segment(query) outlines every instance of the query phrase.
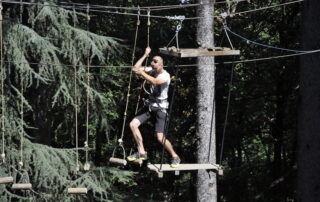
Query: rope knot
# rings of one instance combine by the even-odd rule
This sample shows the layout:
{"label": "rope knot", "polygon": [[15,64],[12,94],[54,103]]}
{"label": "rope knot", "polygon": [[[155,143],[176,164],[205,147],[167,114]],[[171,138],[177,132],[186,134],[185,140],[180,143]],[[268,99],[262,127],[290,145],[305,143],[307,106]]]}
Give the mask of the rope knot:
{"label": "rope knot", "polygon": [[2,153],[1,156],[3,164],[5,161],[5,155],[6,157],[5,153]]}
{"label": "rope knot", "polygon": [[150,26],[151,25],[150,16],[150,8],[148,8],[147,13],[148,18],[148,22],[147,25]]}
{"label": "rope knot", "polygon": [[3,20],[2,13],[3,8],[2,1],[0,1],[0,20],[2,21]]}
{"label": "rope knot", "polygon": [[141,11],[139,4],[137,8],[138,12],[138,15],[140,15],[140,11]]}
{"label": "rope knot", "polygon": [[87,171],[91,170],[90,169],[90,165],[87,161],[84,166],[84,170]]}
{"label": "rope knot", "polygon": [[19,166],[19,170],[21,170],[22,169],[24,165],[22,161],[21,160],[18,164]]}
{"label": "rope knot", "polygon": [[86,18],[87,16],[87,21],[90,21],[91,18],[89,14],[90,12],[90,6],[88,2],[87,7],[86,11],[87,15]]}

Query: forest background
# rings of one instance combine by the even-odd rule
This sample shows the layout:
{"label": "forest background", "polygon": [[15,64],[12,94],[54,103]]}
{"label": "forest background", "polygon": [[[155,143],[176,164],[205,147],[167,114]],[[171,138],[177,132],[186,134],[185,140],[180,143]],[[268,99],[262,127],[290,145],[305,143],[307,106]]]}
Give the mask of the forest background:
{"label": "forest background", "polygon": [[[162,180],[145,168],[132,165],[125,167],[117,167],[108,163],[121,132],[137,20],[136,16],[90,11],[90,22],[86,17],[86,0],[68,2],[84,4],[83,9],[73,12],[72,7],[66,8],[47,6],[24,5],[3,3],[3,48],[4,86],[3,91],[5,138],[6,163],[0,166],[0,176],[15,175],[22,181],[26,180],[32,182],[34,191],[28,192],[12,191],[9,186],[0,185],[0,200],[74,201],[122,201],[126,200],[149,201],[195,201],[196,172],[181,172],[179,176],[167,173]],[[224,175],[217,177],[218,201],[294,201],[296,192],[295,183],[296,176],[297,122],[299,57],[290,57],[251,61],[246,60],[289,54],[287,52],[259,47],[231,35],[232,46],[241,51],[240,57],[216,57],[216,127],[217,157],[224,169]],[[232,30],[254,41],[279,47],[300,49],[303,2],[282,6],[277,6],[264,10],[236,15],[227,19],[228,25]],[[185,65],[197,63],[194,59],[179,60],[180,70],[168,136],[184,162],[196,163],[196,88],[196,66]],[[158,48],[166,46],[175,33],[177,21],[163,18],[151,18],[150,33],[150,45],[153,55],[158,54]],[[276,5],[287,2],[282,0],[267,0],[232,4],[222,3],[215,6],[214,16],[226,11],[237,12]],[[91,5],[131,7],[181,4],[178,0],[146,1],[108,1],[90,0]],[[196,20],[185,20],[179,36],[179,47],[198,47],[194,39],[196,32]],[[162,148],[151,135],[152,125],[147,124],[143,129],[146,144],[152,160],[156,162],[160,160]],[[91,171],[84,172],[81,165],[80,173],[75,175],[76,163],[75,106],[78,102],[79,162],[91,162]],[[147,18],[142,16],[138,34],[136,58],[142,55],[147,44]],[[168,16],[180,15],[196,16],[196,7],[151,11],[151,15]],[[134,76],[128,111],[128,121],[134,116],[141,81]],[[230,47],[221,23],[215,20],[215,45]],[[75,197],[67,194],[66,189],[73,186],[85,186],[90,190],[88,195]],[[89,90],[89,157],[85,156],[87,90]],[[123,142],[127,153],[135,146],[127,125]],[[169,73],[174,74],[177,61],[170,57],[163,57]],[[231,93],[229,110],[224,141],[222,139],[225,122],[229,88]],[[86,66],[89,59],[90,65],[90,87],[86,82]],[[65,5],[56,1],[34,1],[40,4],[55,5]],[[16,171],[21,160],[24,164],[22,174]],[[22,151],[20,146],[22,133],[24,137]],[[74,85],[75,62],[77,86]],[[233,67],[233,84],[229,83]],[[111,12],[125,12],[119,8]],[[138,13],[135,9],[126,13]],[[165,161],[169,161],[169,156],[165,156]],[[141,10],[142,14],[147,15],[146,11]],[[233,63],[229,61],[244,61]],[[117,155],[122,155],[121,149]]]}

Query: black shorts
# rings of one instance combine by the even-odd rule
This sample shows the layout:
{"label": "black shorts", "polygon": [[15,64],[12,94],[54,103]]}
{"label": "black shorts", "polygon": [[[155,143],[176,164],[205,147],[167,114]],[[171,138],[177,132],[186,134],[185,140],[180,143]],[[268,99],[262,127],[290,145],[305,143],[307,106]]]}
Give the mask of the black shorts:
{"label": "black shorts", "polygon": [[155,132],[163,133],[165,128],[166,117],[167,113],[160,109],[155,107],[151,107],[149,110],[149,107],[144,107],[140,110],[139,115],[136,116],[135,119],[138,119],[140,122],[142,124],[150,118],[155,119]]}

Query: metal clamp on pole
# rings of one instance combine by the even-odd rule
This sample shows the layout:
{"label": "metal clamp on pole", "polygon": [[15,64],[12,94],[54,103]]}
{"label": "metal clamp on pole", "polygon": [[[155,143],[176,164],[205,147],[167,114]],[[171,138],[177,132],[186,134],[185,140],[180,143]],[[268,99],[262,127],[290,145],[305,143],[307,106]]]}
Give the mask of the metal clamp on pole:
{"label": "metal clamp on pole", "polygon": [[179,50],[179,40],[178,36],[180,29],[181,31],[183,20],[184,22],[185,16],[178,16],[178,18],[176,18],[180,21],[179,22],[176,28],[176,40],[177,50]]}
{"label": "metal clamp on pole", "polygon": [[222,23],[225,27],[226,23],[226,19],[228,16],[229,15],[225,12],[221,13],[220,15],[222,22]]}
{"label": "metal clamp on pole", "polygon": [[178,20],[182,21],[185,20],[185,16],[181,15],[182,16],[178,16],[174,15],[176,16],[166,16],[167,19],[172,20]]}
{"label": "metal clamp on pole", "polygon": [[178,37],[178,32],[181,30],[183,21],[185,20],[185,16],[166,16],[167,19],[172,20],[179,20],[179,22],[177,26],[176,27],[176,32],[175,34],[166,47],[167,49],[168,47],[174,39],[175,37],[176,39],[177,50],[179,50]]}
{"label": "metal clamp on pole", "polygon": [[223,28],[229,42],[232,49],[234,49],[233,45],[227,31],[228,27],[227,26],[227,22],[226,17],[227,19],[228,15],[225,11],[224,13],[221,13],[220,15],[222,19]]}

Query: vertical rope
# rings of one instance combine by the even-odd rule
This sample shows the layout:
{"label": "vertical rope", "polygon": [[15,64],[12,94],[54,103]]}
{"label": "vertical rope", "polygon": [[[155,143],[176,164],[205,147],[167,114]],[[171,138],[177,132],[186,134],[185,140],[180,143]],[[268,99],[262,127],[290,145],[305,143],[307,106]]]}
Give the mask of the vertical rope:
{"label": "vertical rope", "polygon": [[[228,121],[229,110],[230,106],[231,93],[232,89],[231,90],[233,83],[234,69],[235,63],[232,63],[230,79],[229,88],[228,94],[227,105],[226,111],[224,124],[223,128],[223,132],[222,136],[221,145],[219,161],[219,165],[221,165],[222,161],[224,146],[225,137],[226,129]],[[229,42],[232,49],[234,49],[233,45],[231,41],[227,31],[226,30],[226,20],[224,17],[224,24],[223,22],[224,28],[224,30]]]}
{"label": "vertical rope", "polygon": [[22,2],[24,1],[20,0],[20,22],[22,25],[23,13],[23,6]]}
{"label": "vertical rope", "polygon": [[151,23],[150,16],[150,8],[148,8],[147,13],[148,18],[147,27],[147,34],[148,32],[147,37],[147,45],[149,48],[150,44],[150,27]]}
{"label": "vertical rope", "polygon": [[232,63],[230,79],[229,86],[228,97],[227,102],[227,106],[225,115],[225,119],[223,129],[221,144],[220,154],[219,161],[219,165],[221,165],[223,156],[224,145],[226,129],[228,121],[229,110],[230,106],[231,94],[232,89],[231,89],[233,84],[234,70],[235,63]]}
{"label": "vertical rope", "polygon": [[[133,72],[131,69],[130,73],[129,82],[127,90],[126,102],[124,115],[123,120],[122,130],[120,139],[118,140],[120,147],[123,143],[124,131],[126,123],[127,113],[128,106],[129,102],[131,86]],[[132,56],[131,64],[133,67],[134,63],[136,50],[137,40],[140,23],[140,9],[138,9],[137,21],[136,25],[135,36],[133,49]]]}
{"label": "vertical rope", "polygon": [[[75,127],[76,145],[76,174],[79,170],[79,160],[78,143],[78,106],[77,89],[77,76],[76,59],[76,55],[75,51],[76,51],[75,45],[74,44],[73,58],[74,76],[74,96],[75,118]],[[73,7],[73,25],[75,28],[76,24],[76,15],[74,5]]]}
{"label": "vertical rope", "polygon": [[[129,78],[129,82],[127,90],[126,102],[124,114],[123,119],[122,129],[121,132],[121,136],[118,140],[119,147],[121,147],[123,152],[123,159],[124,161],[126,157],[126,153],[123,144],[123,140],[125,127],[126,123],[128,106],[130,97],[131,86],[133,73],[132,69],[131,69]],[[140,8],[138,5],[138,10],[136,26],[134,42],[133,50],[132,55],[131,62],[131,66],[135,65],[134,64],[136,49],[138,34],[140,23]],[[115,156],[115,152],[117,148],[117,146],[116,146],[113,151],[112,156],[113,157]],[[131,151],[130,152],[131,154]]]}
{"label": "vertical rope", "polygon": [[[84,146],[85,144],[85,168],[83,169],[88,170],[90,169],[90,166],[88,162],[89,148],[88,144],[89,142],[89,105],[90,87],[90,50],[88,47],[87,65],[87,92],[86,109],[86,140]],[[89,8],[90,8],[88,3],[87,8],[87,35],[89,38],[89,25],[90,21]]]}
{"label": "vertical rope", "polygon": [[[210,126],[210,130],[209,135],[210,133],[209,139],[209,143],[208,141],[209,145],[208,152],[207,162],[210,163],[210,156],[212,144],[212,135],[214,128],[213,126],[215,122],[215,106],[216,108],[215,103],[215,88],[213,88],[213,92],[212,107],[211,119]],[[216,82],[216,74],[215,77],[213,78],[215,78],[214,82]]]}
{"label": "vertical rope", "polygon": [[[23,107],[24,109],[23,97],[24,91],[24,87],[23,74],[21,69],[20,81],[20,85],[21,89],[20,93],[21,101],[20,116],[21,114],[20,127],[20,157],[19,168],[22,169],[23,165],[23,152],[24,134],[23,128],[24,120],[24,112]],[[20,9],[20,23],[22,24],[23,6],[21,2]]]}
{"label": "vertical rope", "polygon": [[2,9],[3,11],[2,1],[0,1],[0,58],[1,80],[1,124],[2,130],[1,128],[2,138],[2,151],[1,156],[3,164],[5,161],[5,139],[4,141],[5,135],[5,117],[4,112],[5,108],[4,91],[4,76],[3,57],[3,22]]}
{"label": "vertical rope", "polygon": [[[151,23],[150,16],[150,8],[148,8],[147,14],[148,18],[147,25],[147,47],[151,46],[150,45],[150,27]],[[139,103],[141,98],[141,94],[144,84],[145,80],[141,85],[139,89],[139,94],[136,106],[135,114],[137,114],[139,106]],[[148,55],[145,60],[145,64],[144,67],[146,67],[148,62],[149,55]]]}
{"label": "vertical rope", "polygon": [[21,119],[20,122],[20,141],[21,139],[20,144],[20,160],[19,165],[21,166],[20,169],[23,165],[23,144],[24,140],[23,127],[24,109],[23,111],[24,106],[23,99],[24,90],[23,88],[24,84],[23,79],[23,75],[22,72],[20,76],[21,76],[20,80],[21,79],[20,83],[21,87],[20,94],[21,103],[20,112],[21,117],[19,118]]}
{"label": "vertical rope", "polygon": [[159,170],[161,170],[162,169],[164,153],[165,146],[164,146],[166,142],[169,128],[170,124],[170,120],[173,108],[174,98],[175,98],[176,86],[178,81],[179,69],[180,69],[179,65],[180,64],[176,65],[176,69],[175,74],[176,81],[174,81],[172,96],[170,102],[169,108],[169,112],[166,114],[165,127],[165,128],[162,141],[162,145],[163,145],[161,157],[160,166]]}

